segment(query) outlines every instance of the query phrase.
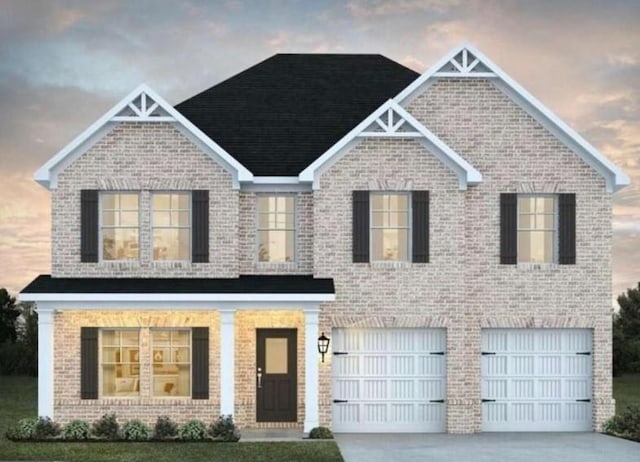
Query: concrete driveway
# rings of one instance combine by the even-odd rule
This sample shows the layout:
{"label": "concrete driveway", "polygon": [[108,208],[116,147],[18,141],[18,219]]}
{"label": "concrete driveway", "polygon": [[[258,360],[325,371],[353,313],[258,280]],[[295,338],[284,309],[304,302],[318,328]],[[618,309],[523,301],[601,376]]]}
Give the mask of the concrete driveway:
{"label": "concrete driveway", "polygon": [[640,461],[640,444],[596,433],[480,433],[471,435],[425,434],[337,434],[336,440],[346,462],[397,462],[414,461],[437,462],[497,462],[502,461],[517,462],[609,462]]}

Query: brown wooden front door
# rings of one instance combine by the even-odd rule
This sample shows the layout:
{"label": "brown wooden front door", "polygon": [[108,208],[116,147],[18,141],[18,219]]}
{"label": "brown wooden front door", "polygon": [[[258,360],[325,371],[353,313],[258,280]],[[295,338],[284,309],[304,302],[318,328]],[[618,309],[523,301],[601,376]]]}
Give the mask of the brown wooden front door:
{"label": "brown wooden front door", "polygon": [[257,329],[257,363],[256,380],[257,412],[256,417],[258,422],[288,422],[297,420],[297,329]]}

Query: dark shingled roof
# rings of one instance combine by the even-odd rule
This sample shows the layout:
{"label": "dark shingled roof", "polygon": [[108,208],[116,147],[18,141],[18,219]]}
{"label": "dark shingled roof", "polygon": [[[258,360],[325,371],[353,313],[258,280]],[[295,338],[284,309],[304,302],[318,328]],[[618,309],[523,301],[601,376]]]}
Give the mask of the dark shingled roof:
{"label": "dark shingled roof", "polygon": [[248,169],[256,176],[296,176],[335,143],[388,99],[392,98],[417,78],[419,74],[381,55],[339,54],[277,54],[177,105],[176,109]]}
{"label": "dark shingled roof", "polygon": [[251,275],[242,275],[238,278],[53,278],[49,275],[40,275],[23,289],[21,293],[143,293],[147,294],[156,293],[184,294],[207,293],[248,294],[334,294],[333,280],[329,278],[315,278],[309,275],[275,275],[271,276]]}

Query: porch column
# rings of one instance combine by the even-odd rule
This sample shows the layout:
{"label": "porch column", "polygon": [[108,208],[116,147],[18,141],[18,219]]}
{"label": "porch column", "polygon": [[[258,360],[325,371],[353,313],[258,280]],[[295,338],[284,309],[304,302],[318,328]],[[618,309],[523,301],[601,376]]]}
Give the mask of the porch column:
{"label": "porch column", "polygon": [[235,363],[234,359],[235,351],[235,343],[234,318],[235,310],[231,309],[219,310],[221,323],[220,330],[220,413],[223,415],[234,415],[235,391]]}
{"label": "porch column", "polygon": [[318,334],[318,326],[319,310],[304,311],[305,318],[305,414],[304,427],[303,431],[307,433],[315,427],[319,426],[319,412],[318,397],[319,381],[318,366],[319,356],[317,344]]}
{"label": "porch column", "polygon": [[38,315],[38,416],[54,418],[54,346],[54,310],[51,308],[38,307],[37,311]]}

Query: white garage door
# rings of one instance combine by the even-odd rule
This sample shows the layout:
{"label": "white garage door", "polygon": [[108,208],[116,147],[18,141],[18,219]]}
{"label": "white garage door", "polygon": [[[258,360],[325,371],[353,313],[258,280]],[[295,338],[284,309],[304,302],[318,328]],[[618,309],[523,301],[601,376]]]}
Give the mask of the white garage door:
{"label": "white garage door", "polygon": [[335,432],[441,432],[445,430],[446,361],[444,356],[446,343],[444,329],[354,329],[333,329],[333,354],[332,361],[333,387],[333,414],[332,427]]}
{"label": "white garage door", "polygon": [[592,410],[590,401],[592,394],[592,342],[591,331],[586,329],[487,329],[482,331],[482,397],[483,431],[590,431],[592,427]]}

